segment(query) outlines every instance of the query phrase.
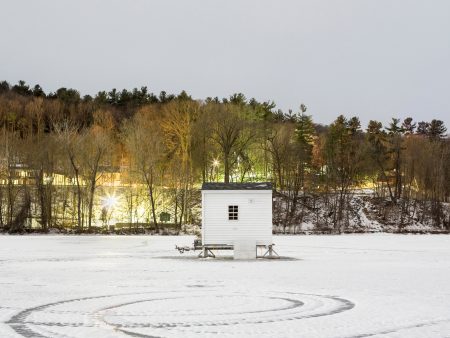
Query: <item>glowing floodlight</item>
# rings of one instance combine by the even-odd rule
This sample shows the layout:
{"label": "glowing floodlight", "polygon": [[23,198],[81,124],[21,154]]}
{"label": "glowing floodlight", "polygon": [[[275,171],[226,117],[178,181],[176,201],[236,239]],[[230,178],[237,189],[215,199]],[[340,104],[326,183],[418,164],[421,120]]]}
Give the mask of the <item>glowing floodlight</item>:
{"label": "glowing floodlight", "polygon": [[118,203],[118,198],[115,196],[106,196],[103,200],[103,205],[105,208],[110,209],[114,208]]}

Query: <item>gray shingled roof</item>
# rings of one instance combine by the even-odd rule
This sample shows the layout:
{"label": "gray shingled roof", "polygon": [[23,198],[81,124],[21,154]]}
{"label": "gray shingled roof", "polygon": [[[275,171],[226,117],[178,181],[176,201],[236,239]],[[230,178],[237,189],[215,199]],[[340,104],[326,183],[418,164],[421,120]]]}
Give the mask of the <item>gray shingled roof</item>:
{"label": "gray shingled roof", "polygon": [[268,182],[250,183],[225,183],[211,182],[207,182],[202,184],[202,190],[272,190],[273,186],[272,187],[272,183]]}

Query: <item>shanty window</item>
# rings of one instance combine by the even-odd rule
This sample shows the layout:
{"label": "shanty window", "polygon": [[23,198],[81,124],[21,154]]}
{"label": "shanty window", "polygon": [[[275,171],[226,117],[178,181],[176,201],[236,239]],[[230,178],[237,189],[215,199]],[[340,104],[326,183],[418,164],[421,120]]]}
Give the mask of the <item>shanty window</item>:
{"label": "shanty window", "polygon": [[229,220],[238,220],[238,206],[236,205],[230,205],[232,206],[228,206],[228,212]]}

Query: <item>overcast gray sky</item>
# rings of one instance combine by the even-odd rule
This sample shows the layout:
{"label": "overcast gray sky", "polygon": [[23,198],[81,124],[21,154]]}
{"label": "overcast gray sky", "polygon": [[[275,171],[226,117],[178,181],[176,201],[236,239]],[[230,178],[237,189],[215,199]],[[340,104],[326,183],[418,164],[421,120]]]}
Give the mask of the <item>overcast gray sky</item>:
{"label": "overcast gray sky", "polygon": [[329,123],[339,114],[360,116],[365,125],[369,119],[389,120],[393,116],[404,118],[410,115],[417,120],[443,119],[450,130],[450,1],[440,0],[291,0],[173,0],[149,1],[140,0],[118,1],[107,0],[48,1],[0,0],[0,78],[14,83],[21,79],[31,84],[39,83],[48,92],[63,86],[79,89],[82,94],[93,94],[104,89],[148,86],[150,90],[157,93],[162,90],[177,93],[184,89],[195,98],[214,96],[224,97],[238,91],[261,100],[274,100],[279,108],[297,110],[301,102],[307,105],[316,122]]}

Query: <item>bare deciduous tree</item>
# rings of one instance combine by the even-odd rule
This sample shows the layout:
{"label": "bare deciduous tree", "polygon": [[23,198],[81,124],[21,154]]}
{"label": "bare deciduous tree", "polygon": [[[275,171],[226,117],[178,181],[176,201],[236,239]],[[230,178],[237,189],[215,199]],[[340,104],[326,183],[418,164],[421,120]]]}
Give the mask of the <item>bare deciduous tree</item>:
{"label": "bare deciduous tree", "polygon": [[136,114],[132,120],[126,122],[123,128],[123,139],[131,160],[131,165],[134,171],[147,188],[148,197],[151,209],[153,222],[158,232],[158,222],[156,212],[156,204],[158,196],[156,187],[160,185],[163,168],[165,164],[164,159],[166,158],[164,146],[164,139],[162,134],[160,122],[156,112],[150,108],[143,108]]}

